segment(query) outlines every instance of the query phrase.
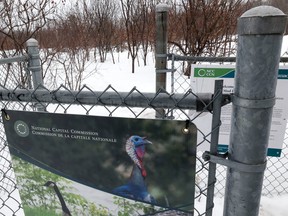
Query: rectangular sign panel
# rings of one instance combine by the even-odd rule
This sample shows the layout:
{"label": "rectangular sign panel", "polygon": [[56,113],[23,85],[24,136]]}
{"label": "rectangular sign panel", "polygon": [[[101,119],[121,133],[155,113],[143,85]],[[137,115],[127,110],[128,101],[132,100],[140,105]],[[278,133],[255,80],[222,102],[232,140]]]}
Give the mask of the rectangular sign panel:
{"label": "rectangular sign panel", "polygon": [[[288,68],[280,68],[278,74],[278,78],[276,92],[276,103],[273,109],[272,123],[269,140],[268,152],[268,156],[280,157],[286,128],[288,112]],[[223,94],[232,94],[234,89],[235,65],[192,65],[191,87],[194,93],[213,93],[214,89],[214,81],[217,79],[223,79]],[[230,125],[232,110],[232,104],[228,104],[222,108],[221,119],[222,123],[220,129],[219,143],[218,150],[225,153],[228,149],[230,132]],[[211,124],[206,124],[212,121],[212,116],[204,113],[198,118],[194,122],[200,130],[207,134],[211,131]],[[199,146],[205,150],[209,150],[209,144]],[[190,112],[190,115],[195,115],[195,112]]]}
{"label": "rectangular sign panel", "polygon": [[[133,119],[125,118],[102,117],[78,115],[58,114],[16,111],[4,110],[2,116],[10,151],[13,155],[37,166],[74,181],[111,194],[115,197],[122,197],[164,208],[174,209],[185,212],[192,212],[194,204],[196,150],[197,131],[195,125],[191,124],[188,133],[182,133],[186,123],[182,121]],[[23,173],[28,172],[28,168],[19,172],[20,196],[21,190],[30,179],[23,179]],[[41,182],[36,182],[33,187],[40,187],[51,179],[47,178],[44,183],[41,176]],[[33,172],[27,176],[32,179],[37,178]],[[50,182],[54,189],[55,184]]]}

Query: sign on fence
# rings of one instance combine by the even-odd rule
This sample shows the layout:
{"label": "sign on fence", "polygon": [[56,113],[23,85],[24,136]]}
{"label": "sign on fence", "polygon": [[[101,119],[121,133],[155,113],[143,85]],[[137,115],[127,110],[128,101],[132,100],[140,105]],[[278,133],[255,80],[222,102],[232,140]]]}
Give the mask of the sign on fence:
{"label": "sign on fence", "polygon": [[[189,124],[189,132],[184,133],[182,129],[188,125],[182,121],[151,120],[73,115],[15,111],[5,110],[3,114],[4,125],[10,150],[12,154],[32,164],[79,183],[122,197],[166,208],[171,208],[183,211],[192,211],[194,203],[196,148],[196,128],[193,124]],[[27,177],[36,181],[33,187],[41,187],[45,182],[51,180],[45,175],[47,179],[36,177],[32,171]],[[18,169],[20,189],[24,187],[29,179],[23,179],[23,175],[30,170]]]}
{"label": "sign on fence", "polygon": [[[268,156],[280,157],[285,134],[288,114],[288,68],[282,68],[279,69],[277,86],[276,91],[276,103],[273,109],[273,112],[271,128],[269,140],[268,152]],[[213,93],[215,79],[223,79],[223,94],[229,94],[233,93],[234,87],[235,65],[192,65],[191,87],[194,92],[199,93]],[[232,104],[228,104],[222,108],[221,119],[222,123],[220,129],[218,150],[225,153],[228,149],[230,132],[230,126],[232,108]],[[207,133],[211,132],[211,124],[206,123],[212,121],[212,116],[204,112],[199,118],[195,119],[195,123],[200,130]],[[209,150],[208,142],[206,145],[201,145],[202,150]],[[190,112],[191,116],[195,114],[195,112]]]}

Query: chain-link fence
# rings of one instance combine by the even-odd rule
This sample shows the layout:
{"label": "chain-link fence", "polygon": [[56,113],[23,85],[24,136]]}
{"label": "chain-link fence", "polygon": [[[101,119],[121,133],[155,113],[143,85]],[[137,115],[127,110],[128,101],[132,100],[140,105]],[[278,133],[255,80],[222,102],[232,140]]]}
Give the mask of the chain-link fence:
{"label": "chain-link fence", "polygon": [[[0,66],[1,75],[1,109],[21,110],[36,111],[40,109],[52,113],[73,113],[87,115],[93,115],[136,118],[155,118],[156,113],[161,114],[163,119],[188,120],[193,123],[198,117],[204,114],[214,116],[210,105],[220,97],[216,92],[214,97],[207,100],[207,94],[205,97],[196,91],[191,91],[189,68],[191,67],[190,62],[185,60],[177,61],[171,61],[172,70],[171,89],[165,90],[160,90],[156,93],[143,93],[134,87],[130,92],[120,92],[112,86],[108,86],[103,92],[96,92],[92,89],[86,86],[82,87],[79,91],[73,91],[62,85],[58,88],[54,90],[48,89],[41,85],[31,90],[31,81],[27,63],[24,57],[19,59],[24,62],[4,64]],[[1,168],[0,183],[1,202],[0,215],[21,215],[23,211],[16,178],[14,174],[7,142],[4,131],[3,124],[1,124],[0,164]],[[288,161],[286,156],[288,149],[287,131],[286,133],[281,158],[268,157],[268,160],[264,183],[263,194],[271,196],[288,193],[288,179],[286,166]],[[194,216],[205,215],[207,210],[213,206],[206,206],[205,200],[207,199],[209,168],[209,162],[205,162],[202,158],[202,152],[197,150],[196,176]],[[216,174],[215,195],[223,198],[226,178],[226,168],[218,164]],[[200,148],[206,142],[210,143],[211,135],[215,130],[219,128],[220,123],[207,134],[198,127],[198,140],[197,147]],[[203,109],[195,115],[190,114],[191,110],[196,110],[199,103]],[[176,215],[174,211],[158,213],[160,215]],[[158,109],[165,109],[164,115]],[[211,125],[211,121],[206,123]]]}
{"label": "chain-link fence", "polygon": [[[22,209],[19,193],[15,176],[14,172],[12,167],[11,156],[8,149],[4,128],[1,118],[0,131],[1,142],[0,147],[0,164],[1,168],[0,179],[1,207],[0,211],[1,215],[21,215]],[[6,87],[12,89],[16,88],[19,84],[19,79],[21,76],[19,73],[20,70],[22,74],[22,69],[26,69],[24,71],[26,75],[27,66],[27,62],[18,62],[5,64],[0,65],[0,70],[2,75],[0,79],[1,79],[1,86]],[[1,101],[1,108],[7,107],[17,110],[22,110],[22,107],[21,103],[13,103]],[[26,84],[29,82],[25,82]]]}
{"label": "chain-link fence", "polygon": [[[202,111],[197,115],[199,116],[204,112],[212,116],[211,104],[220,97],[218,93],[223,91],[216,92],[212,100],[212,93],[211,97],[208,101],[203,99],[201,95],[197,95],[189,89],[181,94],[172,94],[164,90],[160,90],[156,93],[143,93],[134,87],[130,92],[120,92],[112,86],[108,86],[103,92],[96,92],[92,89],[86,86],[82,87],[79,91],[73,91],[62,85],[57,90],[50,90],[41,85],[31,90],[30,76],[27,62],[17,63],[9,63],[9,71],[6,64],[0,66],[1,73],[7,75],[1,77],[0,89],[1,93],[1,109],[34,111],[41,110],[52,113],[62,113],[106,116],[140,118],[155,118],[155,114],[160,110],[165,110],[164,114],[161,112],[163,119],[171,119],[171,115],[176,119],[182,119],[193,123],[197,116],[193,118],[189,117],[189,110],[197,109],[197,105],[201,104]],[[0,163],[1,168],[0,185],[1,200],[0,211],[0,215],[19,215],[23,214],[23,208],[18,189],[17,180],[14,174],[7,142],[4,131],[3,124],[1,124]],[[197,155],[194,212],[195,216],[205,215],[206,210],[205,203],[208,187],[207,179],[209,171],[208,166],[209,162],[204,161],[201,154]],[[219,127],[220,123],[210,132],[206,134],[199,130],[197,136],[199,137],[197,147],[201,146],[205,141],[210,142],[211,134]],[[181,214],[170,210],[165,210],[157,215],[174,215]],[[26,78],[19,82],[19,68],[24,68]],[[214,208],[211,205],[208,209]],[[208,186],[213,188],[213,184]],[[211,125],[211,122],[206,123]]]}
{"label": "chain-link fence", "polygon": [[[171,88],[173,93],[182,93],[192,88],[196,95],[198,92],[196,86],[192,86],[191,79],[192,74],[191,73],[191,64],[194,63],[198,65],[232,65],[231,68],[235,67],[236,57],[193,57],[181,56],[172,54],[168,54],[169,62],[169,66],[173,72],[172,77],[172,81]],[[287,172],[288,156],[288,128],[286,129],[281,156],[282,157],[267,157],[267,167],[264,178],[262,194],[265,196],[283,195],[288,193],[288,176]],[[226,167],[219,165],[217,167],[217,173],[216,175],[217,181],[215,185],[215,196],[223,197],[225,192],[226,172]],[[285,54],[281,59],[281,65],[285,65],[288,59]],[[202,154],[202,152],[198,152],[198,154]],[[174,114],[178,117],[177,114],[178,113]]]}

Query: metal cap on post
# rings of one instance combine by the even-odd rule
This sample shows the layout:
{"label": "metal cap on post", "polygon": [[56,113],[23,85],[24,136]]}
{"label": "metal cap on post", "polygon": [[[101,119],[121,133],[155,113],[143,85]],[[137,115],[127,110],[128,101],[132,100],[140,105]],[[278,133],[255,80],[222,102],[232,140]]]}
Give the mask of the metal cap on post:
{"label": "metal cap on post", "polygon": [[[166,80],[167,58],[167,53],[168,35],[167,31],[168,21],[168,13],[169,7],[167,4],[161,3],[156,6],[156,42],[155,53],[156,61],[155,59],[156,73],[156,92],[157,90],[162,89],[166,90]],[[164,110],[158,109],[157,108],[156,118],[162,118],[164,115]]]}
{"label": "metal cap on post", "polygon": [[[275,100],[275,94],[282,41],[287,20],[287,16],[280,10],[270,6],[259,6],[244,13],[238,20],[238,41],[235,86],[233,100],[233,114],[231,122],[231,127],[229,151],[228,157],[230,161],[236,162],[239,166],[243,164],[247,169],[246,171],[236,167],[227,169],[227,176],[224,207],[224,216],[258,216],[265,167],[273,107]],[[248,169],[251,165],[251,168],[261,166],[263,169],[252,171]]]}
{"label": "metal cap on post", "polygon": [[160,4],[156,5],[156,12],[161,12],[159,13],[164,12],[168,12],[169,10],[169,5],[168,5],[165,3],[158,3]]}
{"label": "metal cap on post", "polygon": [[34,89],[43,84],[42,72],[41,68],[41,64],[39,52],[39,45],[37,40],[33,38],[32,38],[28,40],[27,40],[26,44],[28,56],[29,56],[28,69],[32,72],[33,84]]}

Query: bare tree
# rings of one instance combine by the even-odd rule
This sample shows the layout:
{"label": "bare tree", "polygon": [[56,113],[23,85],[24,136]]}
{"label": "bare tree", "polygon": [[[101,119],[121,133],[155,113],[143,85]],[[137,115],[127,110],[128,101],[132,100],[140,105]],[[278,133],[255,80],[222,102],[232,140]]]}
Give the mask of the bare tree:
{"label": "bare tree", "polygon": [[[1,18],[0,25],[0,42],[1,56],[6,57],[13,55],[19,54],[23,54],[25,51],[25,42],[30,38],[35,37],[38,32],[45,26],[50,17],[54,12],[55,6],[50,4],[50,0],[41,0],[33,2],[26,0],[2,0],[0,3],[0,14]],[[16,72],[11,73],[11,68],[9,64],[7,67],[6,74],[7,78],[12,75],[15,82],[23,85],[27,85],[28,74],[23,64],[18,64],[17,74]]]}
{"label": "bare tree", "polygon": [[85,13],[87,17],[86,21],[88,22],[91,27],[89,30],[89,34],[91,38],[93,38],[92,42],[93,46],[97,47],[101,62],[105,61],[108,54],[110,51],[114,60],[113,53],[113,41],[114,41],[118,15],[119,10],[118,3],[114,0],[99,0],[93,2],[91,7],[85,7]]}
{"label": "bare tree", "polygon": [[66,87],[71,90],[78,90],[83,86],[83,81],[91,76],[95,73],[96,69],[92,69],[88,70],[91,63],[86,57],[86,51],[82,49],[78,49],[77,51],[73,53],[69,51],[67,52],[57,52],[51,60],[52,64],[46,69],[48,70],[45,85],[49,88],[57,88],[59,84],[63,84]]}
{"label": "bare tree", "polygon": [[139,47],[140,47],[141,35],[139,27],[140,27],[139,23],[140,23],[142,19],[141,14],[139,7],[141,4],[141,0],[120,0],[121,3],[122,15],[125,26],[127,41],[128,50],[132,60],[132,73],[136,72],[135,71],[135,61],[138,55]]}
{"label": "bare tree", "polygon": [[139,13],[141,17],[138,24],[138,29],[140,36],[141,49],[143,54],[143,57],[144,65],[147,65],[147,57],[149,46],[152,48],[152,47],[154,47],[155,38],[154,40],[155,30],[155,10],[157,3],[157,2],[149,0],[143,0],[139,2],[138,7]]}
{"label": "bare tree", "polygon": [[22,50],[26,41],[30,38],[35,36],[35,34],[45,26],[50,17],[54,13],[55,7],[50,4],[50,0],[41,0],[33,2],[29,0],[3,0],[1,3],[0,15],[1,17],[0,27],[1,43],[1,48],[8,49],[12,47],[17,52]]}
{"label": "bare tree", "polygon": [[74,90],[78,90],[81,88],[83,80],[88,76],[92,75],[86,71],[90,61],[90,57],[91,39],[88,34],[89,30],[89,26],[82,11],[83,11],[83,5],[80,5],[78,1],[67,13],[62,15],[58,17],[54,26],[54,36],[53,34],[49,37],[54,37],[54,46],[44,53],[51,58],[47,58],[46,65],[45,74],[50,82],[51,83],[46,83],[50,86],[54,86],[60,83],[64,84],[68,88]]}
{"label": "bare tree", "polygon": [[[235,53],[235,49],[235,39],[237,18],[249,7],[251,7],[251,4],[243,0],[216,0],[212,1],[196,0],[181,0],[180,5],[178,0],[173,3],[173,10],[171,10],[170,15],[171,19],[169,25],[169,43],[180,52],[185,55],[202,56],[217,56],[215,55],[228,56]],[[190,65],[188,65],[186,73],[189,77],[190,73]]]}
{"label": "bare tree", "polygon": [[[173,44],[178,47],[181,52],[186,55],[215,55],[219,53],[218,51],[233,41],[233,35],[235,35],[236,25],[237,18],[241,15],[246,8],[246,3],[242,0],[237,0],[233,1],[229,0],[217,0],[213,1],[193,0],[182,0],[181,5],[174,5],[173,17],[171,30],[175,26],[177,26],[175,31],[172,30],[174,35],[171,37],[175,40],[169,41]],[[222,55],[227,54],[227,51],[223,50]]]}

